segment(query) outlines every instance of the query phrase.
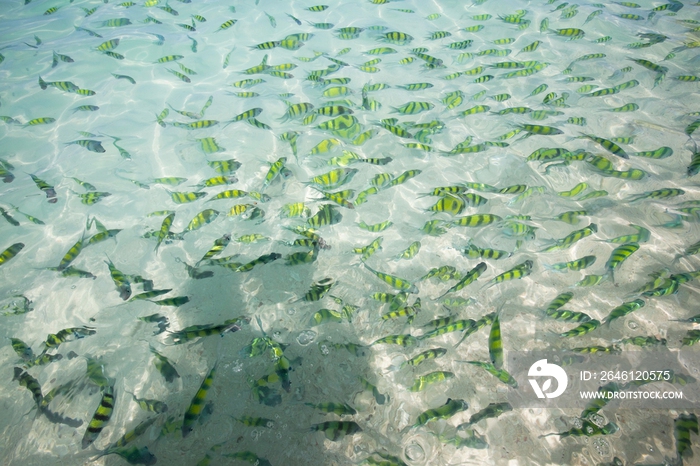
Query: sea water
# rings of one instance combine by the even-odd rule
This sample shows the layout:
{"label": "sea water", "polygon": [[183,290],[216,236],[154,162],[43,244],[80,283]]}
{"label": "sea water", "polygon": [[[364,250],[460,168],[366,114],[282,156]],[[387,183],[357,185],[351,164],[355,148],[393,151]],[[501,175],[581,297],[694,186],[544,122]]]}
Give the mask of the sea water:
{"label": "sea water", "polygon": [[[423,335],[425,323],[442,316],[475,320],[498,311],[507,366],[515,374],[511,356],[536,349],[565,354],[573,347],[608,346],[628,336],[652,336],[668,340],[660,349],[620,345],[620,351],[664,356],[680,364],[688,380],[698,376],[697,352],[680,342],[693,325],[669,320],[690,318],[698,308],[695,282],[683,283],[674,295],[643,298],[646,306],[589,334],[566,339],[557,335],[579,325],[546,318],[543,309],[561,292],[575,293],[567,308],[602,321],[614,307],[642,296],[634,291],[656,276],[697,270],[697,259],[685,249],[700,239],[697,214],[679,211],[697,201],[696,179],[687,174],[697,148],[688,128],[698,117],[697,4],[686,2],[652,13],[662,2],[614,3],[407,1],[329,1],[324,9],[311,2],[250,1],[124,2],[3,1],[0,16],[0,116],[0,157],[7,172],[0,202],[10,220],[0,219],[0,251],[22,242],[23,249],[0,265],[2,315],[0,454],[3,464],[125,464],[116,454],[97,457],[141,422],[157,415],[141,409],[132,396],[165,402],[169,409],[128,446],[147,447],[161,464],[266,464],[411,464],[603,464],[659,464],[677,459],[674,419],[697,410],[697,383],[683,387],[688,404],[662,409],[640,403],[622,408],[613,403],[598,412],[597,425],[615,422],[620,430],[605,436],[539,436],[580,426],[581,408],[522,406],[471,426],[488,448],[458,448],[444,441],[467,435],[454,429],[490,403],[507,402],[515,391],[530,390],[526,372],[517,373],[517,390],[464,360],[490,362],[489,323],[458,346],[460,331],[405,346],[372,343],[388,335]],[[70,382],[73,388],[38,410],[30,392],[11,376],[25,364],[12,349],[10,338],[21,339],[39,355],[49,334],[82,326],[95,331],[81,338],[68,332],[67,341],[46,353],[63,355],[59,361],[26,369],[44,395]],[[327,117],[304,124],[307,114],[284,116],[292,104],[345,100],[359,127],[335,134],[317,128]],[[303,201],[313,215],[327,204],[343,219],[314,229],[324,242],[314,247],[293,247],[295,226],[310,226],[306,217],[286,218],[282,206]],[[331,163],[346,152],[353,158],[391,158],[386,166],[354,161],[350,182],[327,191],[352,190],[342,206],[324,198],[313,178],[340,167]],[[105,391],[86,376],[86,358],[96,360],[115,390],[114,410],[93,444],[83,450],[81,442]],[[637,232],[630,224],[649,230],[649,238],[605,280],[593,287],[574,287],[587,274],[603,275],[614,245],[603,241]],[[429,210],[441,197],[429,195],[436,187],[488,183],[483,206],[464,206],[457,215]],[[105,241],[83,247],[71,265],[95,278],[66,277],[52,269],[77,242],[99,233],[92,219],[119,233]],[[281,258],[247,270],[203,264],[192,274],[187,273],[225,233],[233,238],[220,254],[242,265],[276,252]],[[145,291],[134,275],[153,281],[153,288],[173,291],[149,300],[124,301],[110,275],[108,260],[130,280],[132,297]],[[238,316],[242,327],[173,346],[172,333],[192,325],[219,324]],[[483,260],[488,268],[473,284],[437,299],[458,282],[455,278],[418,280],[434,268],[452,266],[463,276]],[[381,319],[391,309],[369,296],[376,292],[398,294],[401,283],[418,286],[405,302],[417,315]],[[213,366],[217,369],[205,398],[206,408],[185,438],[177,427]],[[449,400],[465,400],[468,409],[414,428],[418,415]],[[208,187],[199,184],[218,175],[207,162],[234,159],[240,164],[233,184]],[[327,84],[307,78],[315,70],[329,70],[323,79],[348,78],[348,95],[325,99]],[[326,421],[355,422],[361,431],[337,438],[311,429]],[[588,151],[582,158],[527,161],[541,147]],[[588,164],[593,156],[605,157],[617,171],[643,170],[642,180],[624,179]],[[546,266],[594,254],[597,262],[583,271],[556,272]],[[181,377],[168,383],[156,369],[149,345],[171,361]],[[598,231],[559,251],[542,250],[593,222]],[[501,260],[469,258],[461,253],[469,244],[513,253]],[[455,374],[416,393],[409,390],[417,377],[439,370]],[[454,220],[478,213],[498,215],[498,222],[474,228],[453,225]],[[381,172],[398,181],[359,202],[356,197]],[[530,259],[531,273],[486,288],[488,281]],[[306,405],[327,402],[348,403],[357,413],[338,417]],[[445,356],[399,369],[404,361],[429,348],[446,348]],[[194,217],[207,208],[220,212],[215,220],[179,237]],[[302,300],[314,283],[332,279],[333,286],[319,301]],[[274,379],[281,358],[270,349],[279,348],[291,365],[288,386]],[[513,185],[543,188],[524,199],[496,192]],[[242,73],[261,64],[271,67],[286,64],[286,76]],[[411,116],[394,110],[411,101],[431,103],[431,109]],[[629,158],[618,156],[582,134],[618,142]],[[195,202],[175,204],[168,191],[207,193]],[[284,47],[254,47],[300,33],[314,35]],[[74,177],[109,195],[86,205],[80,198],[88,192]],[[498,141],[478,152],[449,153],[468,137],[472,145]],[[269,195],[211,200],[219,192],[232,189]],[[536,120],[531,113],[495,114],[511,106],[553,112]],[[529,229],[529,233],[514,236],[505,217],[517,215]],[[598,98],[584,95],[634,80],[639,84]],[[137,319],[157,313],[167,320],[166,332]],[[264,337],[270,338],[261,355],[248,357],[245,347]],[[314,323],[319,309],[332,309],[342,322]],[[40,82],[68,82],[95,95],[82,95]],[[365,257],[352,251],[382,237],[381,248]],[[586,210],[575,225],[555,219],[562,212]],[[632,199],[640,194],[667,188],[680,196]],[[236,116],[257,107],[262,129]],[[673,153],[662,160],[634,155],[664,147]],[[330,152],[311,153],[316,144],[333,137],[339,141]],[[442,98],[461,90],[464,102],[448,109]],[[288,255],[308,251],[313,262],[291,265]],[[30,173],[54,187],[55,199],[40,191]],[[583,181],[589,187],[575,198],[558,195]],[[176,216],[159,245],[156,238],[169,211]],[[409,260],[396,257],[416,240],[421,250]],[[392,222],[384,232],[369,232],[357,225]],[[45,409],[80,423],[79,427],[51,420]],[[400,277],[393,287],[373,274],[370,269]],[[80,140],[100,141],[103,153],[70,142]],[[187,178],[179,187],[155,183],[161,177]],[[244,426],[243,416],[269,418],[263,426]],[[187,296],[186,304],[158,306],[154,301]],[[438,121],[436,130],[421,133],[412,125]],[[296,131],[296,155],[281,134]],[[219,123],[199,129],[182,128],[203,119]],[[357,133],[376,130],[363,144],[352,144]],[[363,28],[356,37],[342,37],[339,28]],[[433,85],[414,92],[399,87],[413,82]],[[259,233],[263,240],[244,244],[237,237]],[[383,36],[393,31],[410,35],[397,43]],[[552,127],[562,134],[548,135],[526,124]],[[490,110],[465,116],[459,113],[481,104]],[[202,138],[214,138],[219,150],[204,150]],[[594,189],[608,192],[600,198],[579,200]],[[448,46],[465,39],[474,42],[464,50]],[[110,27],[109,20],[128,18],[130,25]],[[246,79],[263,81],[250,87],[231,86]],[[335,345],[348,343],[363,346],[353,353]],[[363,388],[360,377],[378,387],[375,394]],[[381,83],[388,88],[363,93],[363,87]],[[272,164],[284,157],[283,164],[265,181]],[[227,215],[240,204],[247,204],[244,215]],[[404,129],[412,138],[392,134],[391,126]],[[463,304],[444,306],[444,299],[462,298]],[[37,118],[56,119],[48,124],[26,124]],[[527,69],[530,74],[506,78],[504,74]],[[396,53],[367,55],[382,46]],[[500,62],[518,62],[513,69],[496,67]],[[634,112],[610,111],[634,103]],[[582,126],[566,122],[573,117],[586,119]],[[118,38],[117,47],[97,47]],[[521,50],[539,40],[534,52]],[[263,390],[261,378],[273,374]],[[326,30],[311,23],[332,23]],[[100,109],[74,110],[86,104]]]}

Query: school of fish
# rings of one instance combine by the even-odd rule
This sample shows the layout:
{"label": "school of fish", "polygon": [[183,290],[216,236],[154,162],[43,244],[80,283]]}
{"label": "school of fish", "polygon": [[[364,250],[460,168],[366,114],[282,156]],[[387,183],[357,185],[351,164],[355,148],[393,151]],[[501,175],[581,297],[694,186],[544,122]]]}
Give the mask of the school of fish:
{"label": "school of fish", "polygon": [[[700,315],[694,302],[700,270],[699,122],[700,3],[676,0],[594,3],[553,0],[445,2],[373,0],[319,4],[273,0],[206,2],[195,0],[24,0],[5,5],[0,13],[0,180],[0,318],[3,322],[0,391],[7,414],[0,423],[2,464],[156,464],[359,464],[384,466],[442,464],[693,464],[699,430],[697,412],[676,409],[636,423],[595,399],[581,413],[557,408],[535,415],[510,405],[507,395],[527,384],[509,372],[507,354],[536,347],[557,350],[571,367],[589,358],[629,351],[698,353]],[[697,364],[665,381],[663,387],[697,389]],[[654,436],[655,450],[627,448],[631,437]],[[636,388],[632,382],[601,384],[600,392]]]}

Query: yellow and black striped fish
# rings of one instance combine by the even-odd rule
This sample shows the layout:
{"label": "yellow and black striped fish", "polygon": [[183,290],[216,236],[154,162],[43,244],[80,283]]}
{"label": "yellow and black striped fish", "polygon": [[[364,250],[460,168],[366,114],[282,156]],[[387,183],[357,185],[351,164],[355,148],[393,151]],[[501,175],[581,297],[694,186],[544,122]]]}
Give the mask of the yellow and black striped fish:
{"label": "yellow and black striped fish", "polygon": [[97,438],[110,419],[114,408],[115,396],[114,388],[111,384],[103,388],[103,394],[100,403],[91,420],[84,434],[81,445],[84,450],[91,445]]}
{"label": "yellow and black striped fish", "polygon": [[5,250],[0,254],[0,266],[4,264],[13,258],[25,247],[24,243],[19,242],[12,245]]}
{"label": "yellow and black striped fish", "polygon": [[203,381],[199,389],[193,398],[189,407],[184,415],[182,427],[182,437],[185,438],[193,429],[193,425],[199,418],[203,410],[208,392],[211,387],[216,371],[217,364],[214,365]]}

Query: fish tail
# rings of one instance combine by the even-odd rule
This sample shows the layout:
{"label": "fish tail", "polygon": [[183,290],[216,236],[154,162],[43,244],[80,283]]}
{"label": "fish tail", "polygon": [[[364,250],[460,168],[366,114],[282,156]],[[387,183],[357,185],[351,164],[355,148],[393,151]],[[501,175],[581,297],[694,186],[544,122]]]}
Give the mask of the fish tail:
{"label": "fish tail", "polygon": [[608,270],[603,276],[604,277],[601,281],[607,280],[609,277],[614,285],[615,282],[614,275],[612,270]]}
{"label": "fish tail", "polygon": [[457,344],[454,345],[454,349],[455,348],[459,347],[462,343],[467,337],[469,334],[465,329],[464,334]]}
{"label": "fish tail", "polygon": [[482,290],[488,289],[495,285],[497,283],[492,280],[485,284],[481,289]]}
{"label": "fish tail", "polygon": [[442,298],[448,294],[449,294],[450,290],[447,291],[441,295],[433,299],[435,301],[442,299]]}
{"label": "fish tail", "polygon": [[121,140],[121,138],[108,135],[104,133],[101,133],[103,136],[111,138],[116,142]]}

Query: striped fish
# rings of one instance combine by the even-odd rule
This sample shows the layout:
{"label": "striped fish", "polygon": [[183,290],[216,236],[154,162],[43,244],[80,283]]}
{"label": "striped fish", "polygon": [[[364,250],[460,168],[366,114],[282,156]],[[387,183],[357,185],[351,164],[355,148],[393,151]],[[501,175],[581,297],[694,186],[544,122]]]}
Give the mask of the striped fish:
{"label": "striped fish", "polygon": [[106,424],[110,419],[114,408],[115,394],[113,385],[108,385],[104,388],[101,401],[90,422],[84,434],[82,441],[82,448],[85,449],[91,445],[97,438]]}
{"label": "striped fish", "polygon": [[184,416],[182,428],[182,435],[184,439],[193,429],[193,425],[199,418],[203,410],[208,391],[211,387],[216,370],[217,365],[216,363],[203,381],[199,389],[193,398],[189,407]]}

